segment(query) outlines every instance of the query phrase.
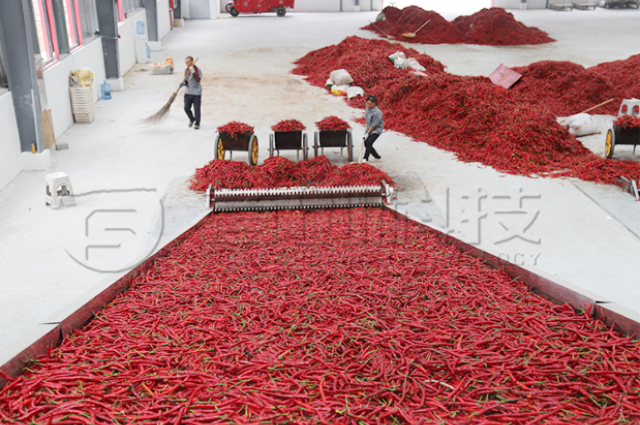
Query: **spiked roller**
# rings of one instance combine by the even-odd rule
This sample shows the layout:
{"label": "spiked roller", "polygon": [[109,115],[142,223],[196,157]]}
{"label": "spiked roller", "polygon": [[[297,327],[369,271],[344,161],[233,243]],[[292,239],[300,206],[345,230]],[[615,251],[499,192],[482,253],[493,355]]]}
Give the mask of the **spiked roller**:
{"label": "spiked roller", "polygon": [[215,212],[249,211],[263,211],[287,209],[319,209],[365,207],[380,207],[393,198],[393,189],[383,180],[379,186],[351,186],[329,187],[301,187],[270,189],[222,189],[214,191],[212,199]]}

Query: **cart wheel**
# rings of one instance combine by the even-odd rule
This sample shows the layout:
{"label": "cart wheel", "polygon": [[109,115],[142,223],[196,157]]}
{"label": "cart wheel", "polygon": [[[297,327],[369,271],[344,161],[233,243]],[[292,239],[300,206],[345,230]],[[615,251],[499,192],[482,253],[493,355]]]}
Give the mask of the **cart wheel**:
{"label": "cart wheel", "polygon": [[613,155],[615,146],[615,137],[612,129],[609,129],[606,137],[605,152],[606,158],[610,159]]}
{"label": "cart wheel", "polygon": [[352,134],[353,133],[349,132],[347,134],[347,142],[348,158],[348,162],[353,162],[353,145]]}
{"label": "cart wheel", "polygon": [[252,135],[252,136],[249,142],[249,161],[250,165],[254,166],[257,165],[258,159],[258,139],[256,135]]}
{"label": "cart wheel", "polygon": [[318,132],[314,132],[314,147],[313,145],[314,151],[314,157],[316,157],[318,156],[319,146],[319,141]]}
{"label": "cart wheel", "polygon": [[239,13],[235,7],[230,7],[229,12],[232,15],[230,16],[236,17],[240,14]]}
{"label": "cart wheel", "polygon": [[308,158],[308,149],[307,134],[305,133],[303,133],[303,160],[307,160]]}
{"label": "cart wheel", "polygon": [[228,13],[230,13],[230,10],[233,4],[233,2],[230,2],[225,5],[225,11]]}
{"label": "cart wheel", "polygon": [[216,136],[215,147],[215,159],[219,159],[224,160],[225,156],[225,149],[222,141],[219,135]]}
{"label": "cart wheel", "polygon": [[278,17],[284,17],[286,14],[286,8],[284,7],[279,7],[276,9],[276,13]]}

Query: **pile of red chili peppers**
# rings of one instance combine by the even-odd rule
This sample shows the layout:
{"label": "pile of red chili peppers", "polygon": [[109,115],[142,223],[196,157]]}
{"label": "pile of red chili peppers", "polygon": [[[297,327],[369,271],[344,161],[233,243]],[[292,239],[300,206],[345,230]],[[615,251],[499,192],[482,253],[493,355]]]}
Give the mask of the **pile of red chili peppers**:
{"label": "pile of red chili peppers", "polygon": [[244,162],[221,160],[214,160],[202,168],[197,169],[191,180],[190,189],[202,192],[211,184],[214,189],[226,188],[235,189],[271,188],[309,186],[334,186],[379,185],[383,179],[393,186],[393,181],[385,172],[367,164],[348,164],[342,167],[331,164],[327,158],[323,156],[316,157],[296,163],[285,158],[275,156],[266,159],[263,164],[253,167]]}
{"label": "pile of red chili peppers", "polygon": [[603,114],[616,115],[623,99],[640,98],[640,85],[639,81],[627,82],[632,76],[640,74],[640,55],[635,55],[626,60],[602,64],[589,68],[570,62],[562,61],[541,61],[522,67],[512,67],[517,72],[522,74],[522,78],[510,89],[519,93],[530,102],[541,108],[547,108],[554,114],[558,116],[567,116],[579,113],[610,99],[615,100],[594,110],[592,114]]}
{"label": "pile of red chili peppers", "polygon": [[303,131],[307,128],[300,121],[293,119],[289,120],[284,120],[271,127],[273,131],[286,132],[299,131]]}
{"label": "pile of red chili peppers", "polygon": [[322,131],[334,131],[347,130],[351,128],[349,124],[345,121],[335,116],[329,116],[316,123],[317,128]]}
{"label": "pile of red chili peppers", "polygon": [[[428,11],[416,6],[412,6],[402,9],[398,9],[394,7],[387,7],[382,10],[386,19],[366,26],[362,28],[383,35],[388,34],[399,40],[410,43],[433,44],[455,44],[460,43],[486,45],[508,45],[541,44],[555,41],[543,31],[534,27],[528,27],[515,19],[512,14],[501,8],[484,9],[470,16],[460,16],[450,22],[434,11]],[[416,33],[416,38],[403,37],[403,33]],[[418,30],[426,21],[430,21],[426,26]]]}
{"label": "pile of red chili peppers", "polygon": [[248,133],[254,133],[254,127],[248,125],[244,123],[242,123],[235,121],[231,122],[217,128],[219,133],[226,133],[230,135],[234,138],[236,138],[240,135]]}
{"label": "pile of red chili peppers", "polygon": [[[310,52],[296,62],[297,67],[291,73],[307,76],[308,82],[323,88],[330,73],[325,70],[347,69],[357,85],[366,89],[375,85],[381,80],[402,78],[408,71],[394,68],[388,57],[398,51],[402,51],[409,58],[415,58],[425,68],[427,74],[440,73],[444,72],[443,65],[429,56],[423,55],[413,49],[406,48],[400,44],[386,42],[385,40],[360,38],[356,36],[350,36],[337,45],[332,45]],[[361,97],[358,102],[363,103]]]}
{"label": "pile of red chili peppers", "polygon": [[61,346],[33,360],[26,373],[0,390],[0,423],[75,424],[117,424],[134,423],[183,424],[224,423],[424,424],[633,423],[640,421],[640,345],[565,305],[556,305],[531,292],[524,284],[443,243],[428,228],[400,220],[381,208],[298,212],[215,214],[193,230],[184,242],[153,261],[128,290],[111,303],[86,326],[64,339]]}
{"label": "pile of red chili peppers", "polygon": [[[619,176],[640,181],[640,163],[610,159],[605,166],[603,160],[589,151],[562,126],[556,122],[556,117],[546,108],[530,102],[523,94],[494,85],[488,78],[452,75],[438,70],[442,65],[423,55],[417,58],[422,63],[431,63],[427,76],[414,74],[405,70],[396,70],[387,58],[389,50],[395,49],[397,45],[381,40],[366,40],[350,37],[339,44],[313,52],[298,60],[298,67],[292,72],[306,75],[311,84],[323,87],[327,75],[339,66],[350,72],[356,84],[364,88],[367,94],[375,94],[385,115],[385,128],[403,133],[418,140],[455,153],[460,160],[485,164],[505,173],[520,175],[567,176],[613,185]],[[363,109],[362,99],[349,102],[350,106]],[[368,65],[354,64],[362,56]]]}
{"label": "pile of red chili peppers", "polygon": [[614,123],[615,124],[619,125],[624,128],[636,128],[640,127],[640,118],[631,115],[625,114],[617,119]]}

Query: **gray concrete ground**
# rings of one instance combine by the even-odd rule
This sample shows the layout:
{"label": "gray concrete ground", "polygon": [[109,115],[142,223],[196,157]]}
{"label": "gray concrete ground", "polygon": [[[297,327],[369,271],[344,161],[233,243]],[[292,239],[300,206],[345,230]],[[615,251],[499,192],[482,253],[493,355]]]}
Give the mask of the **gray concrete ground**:
{"label": "gray concrete ground", "polygon": [[[206,209],[203,197],[187,190],[189,175],[213,158],[214,128],[231,120],[241,120],[256,126],[262,161],[266,156],[269,127],[281,119],[298,118],[312,131],[315,121],[332,114],[351,121],[357,136],[364,129],[352,121],[362,114],[340,100],[290,74],[294,60],[314,49],[338,42],[350,35],[374,36],[358,29],[376,14],[290,14],[284,19],[263,15],[188,22],[163,39],[163,52],[154,52],[153,61],[172,56],[179,65],[186,55],[197,56],[204,73],[203,123],[200,131],[188,128],[179,97],[164,124],[149,127],[140,122],[163,105],[180,81],[180,75],[150,76],[147,66],[138,65],[125,76],[126,92],[114,92],[112,100],[98,102],[94,124],[72,126],[58,141],[69,144],[69,150],[52,152],[52,168],[42,172],[23,172],[0,193],[0,350],[47,318],[136,256],[152,250],[164,228],[164,241]],[[605,186],[571,180],[532,178],[505,175],[482,165],[457,162],[453,154],[387,131],[376,145],[385,160],[379,166],[405,183],[408,214],[435,227],[447,227],[454,235],[514,262],[532,265],[640,312],[640,274],[638,270],[640,203],[614,186]],[[487,75],[500,64],[521,65],[544,59],[570,60],[587,66],[640,53],[638,10],[604,10],[562,13],[544,10],[515,12],[517,19],[545,30],[559,42],[541,46],[503,47],[456,45],[425,46],[410,45],[448,65],[450,72],[469,75]],[[83,193],[76,205],[54,210],[44,204],[44,175],[58,170],[69,173],[76,193]],[[601,155],[605,135],[585,137],[585,145]],[[640,156],[622,148],[618,152],[626,158],[640,161]],[[341,165],[346,160],[330,150],[327,157]],[[286,152],[284,156],[295,160],[295,152]]]}

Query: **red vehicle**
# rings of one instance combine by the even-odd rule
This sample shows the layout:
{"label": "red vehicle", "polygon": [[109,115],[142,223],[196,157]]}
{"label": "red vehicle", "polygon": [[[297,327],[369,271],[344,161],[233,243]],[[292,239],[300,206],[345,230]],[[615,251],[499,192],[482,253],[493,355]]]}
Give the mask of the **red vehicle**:
{"label": "red vehicle", "polygon": [[225,6],[225,10],[233,16],[235,17],[242,13],[260,13],[275,12],[280,17],[284,17],[286,13],[286,8],[290,8],[293,9],[295,0],[234,0]]}

